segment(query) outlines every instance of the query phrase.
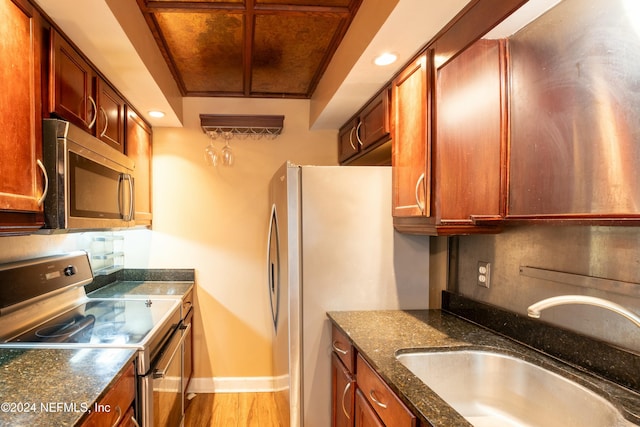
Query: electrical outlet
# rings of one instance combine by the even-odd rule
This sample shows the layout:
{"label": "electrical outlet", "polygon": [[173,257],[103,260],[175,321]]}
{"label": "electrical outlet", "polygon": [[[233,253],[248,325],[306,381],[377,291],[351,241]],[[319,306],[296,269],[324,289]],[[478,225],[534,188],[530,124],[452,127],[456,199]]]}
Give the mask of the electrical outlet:
{"label": "electrical outlet", "polygon": [[491,265],[489,262],[479,261],[477,265],[477,285],[482,287],[489,288],[490,286],[491,269]]}

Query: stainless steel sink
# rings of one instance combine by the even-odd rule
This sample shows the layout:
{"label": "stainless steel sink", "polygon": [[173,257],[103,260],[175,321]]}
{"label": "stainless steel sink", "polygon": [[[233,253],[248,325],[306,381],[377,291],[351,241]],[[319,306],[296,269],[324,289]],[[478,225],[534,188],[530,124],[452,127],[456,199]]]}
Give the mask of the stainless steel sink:
{"label": "stainless steel sink", "polygon": [[546,427],[591,426],[597,427],[610,426],[632,426],[612,404],[599,395],[579,384],[544,368],[508,355],[484,350],[455,350],[451,351],[424,351],[397,354],[396,358],[474,426],[542,426]]}

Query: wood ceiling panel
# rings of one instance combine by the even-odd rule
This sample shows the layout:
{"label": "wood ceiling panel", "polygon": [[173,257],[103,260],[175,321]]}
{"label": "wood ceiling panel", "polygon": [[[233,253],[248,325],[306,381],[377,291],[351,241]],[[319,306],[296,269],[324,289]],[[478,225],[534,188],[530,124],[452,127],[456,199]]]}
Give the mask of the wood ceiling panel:
{"label": "wood ceiling panel", "polygon": [[155,15],[159,30],[163,37],[175,68],[178,74],[185,93],[193,94],[211,92],[234,92],[238,94],[243,94],[243,37],[244,31],[243,18],[242,14],[168,13],[159,13]]}
{"label": "wood ceiling panel", "polygon": [[150,3],[156,2],[165,3],[177,3],[177,4],[181,3],[185,4],[190,3],[212,3],[216,4],[229,3],[238,3],[243,4],[245,0],[154,0],[146,3]]}
{"label": "wood ceiling panel", "polygon": [[256,4],[263,5],[261,4],[284,5],[309,6],[336,7],[348,7],[352,0],[256,0]]}
{"label": "wood ceiling panel", "polygon": [[252,93],[280,93],[295,96],[305,96],[308,92],[316,74],[330,48],[332,40],[340,27],[341,18],[304,15],[289,16],[263,15],[256,17],[252,64],[252,80],[251,85]]}
{"label": "wood ceiling panel", "polygon": [[229,96],[310,98],[312,93],[363,0],[136,0],[184,96]]}

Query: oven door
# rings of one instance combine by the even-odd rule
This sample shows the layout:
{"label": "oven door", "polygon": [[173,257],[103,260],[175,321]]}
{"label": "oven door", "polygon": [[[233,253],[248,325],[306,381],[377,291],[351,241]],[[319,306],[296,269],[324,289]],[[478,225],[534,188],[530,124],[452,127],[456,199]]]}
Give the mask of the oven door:
{"label": "oven door", "polygon": [[178,327],[166,344],[156,362],[147,374],[140,377],[141,403],[140,412],[142,416],[143,426],[176,427],[181,425],[184,413],[183,408],[183,399],[182,376],[183,370],[181,352],[182,345],[190,330],[190,324],[184,329]]}

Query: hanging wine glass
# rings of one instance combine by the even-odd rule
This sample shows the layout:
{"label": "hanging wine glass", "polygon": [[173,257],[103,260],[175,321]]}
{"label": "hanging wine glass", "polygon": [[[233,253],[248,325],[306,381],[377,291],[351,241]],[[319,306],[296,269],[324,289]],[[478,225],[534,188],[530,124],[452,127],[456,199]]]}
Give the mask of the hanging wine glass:
{"label": "hanging wine glass", "polygon": [[234,162],[234,155],[228,141],[227,141],[225,145],[222,149],[221,151],[222,157],[222,162],[224,166],[232,166]]}
{"label": "hanging wine glass", "polygon": [[225,140],[225,146],[221,149],[222,161],[223,166],[232,166],[235,160],[233,152],[229,144],[229,139],[232,137],[231,132],[226,133],[224,134]]}
{"label": "hanging wine glass", "polygon": [[218,151],[214,146],[212,142],[210,142],[208,146],[205,149],[205,160],[208,166],[216,167],[218,165],[219,161],[219,155]]}

